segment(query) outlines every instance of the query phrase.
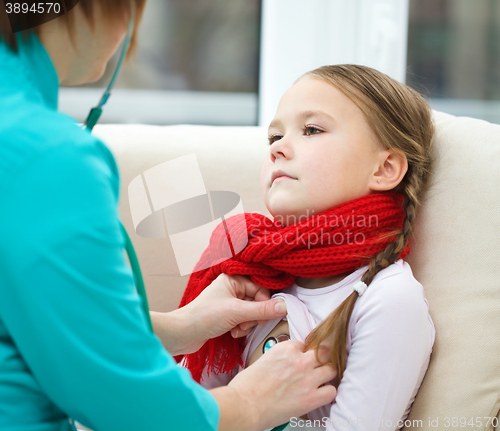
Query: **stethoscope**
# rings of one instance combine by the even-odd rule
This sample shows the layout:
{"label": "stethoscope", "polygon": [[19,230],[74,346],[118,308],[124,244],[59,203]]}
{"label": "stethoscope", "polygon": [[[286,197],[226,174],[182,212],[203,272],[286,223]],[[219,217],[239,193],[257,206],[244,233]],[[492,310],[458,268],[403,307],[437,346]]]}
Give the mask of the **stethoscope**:
{"label": "stethoscope", "polygon": [[[122,50],[115,70],[111,80],[97,107],[92,108],[85,123],[86,126],[91,132],[98,121],[102,113],[103,109],[111,94],[111,90],[115,82],[129,48],[133,30],[133,18],[130,18],[128,26],[128,30],[124,41]],[[149,327],[153,332],[153,328],[149,312],[149,308],[143,279],[135,249],[126,230],[120,220],[120,227],[125,239],[125,247],[132,270],[137,291],[142,300],[142,305]]]}
{"label": "stethoscope", "polygon": [[[111,94],[111,90],[114,84],[122,65],[129,47],[133,29],[133,18],[131,18],[128,25],[128,29],[119,59],[111,80],[97,107],[92,108],[85,123],[86,126],[91,132],[98,121],[102,113],[103,109]],[[149,308],[145,289],[143,279],[135,249],[126,230],[120,220],[120,226],[125,239],[125,247],[132,270],[137,291],[142,300],[142,305],[149,326],[152,332],[153,328],[149,312]],[[273,431],[282,431],[289,423],[273,428]]]}

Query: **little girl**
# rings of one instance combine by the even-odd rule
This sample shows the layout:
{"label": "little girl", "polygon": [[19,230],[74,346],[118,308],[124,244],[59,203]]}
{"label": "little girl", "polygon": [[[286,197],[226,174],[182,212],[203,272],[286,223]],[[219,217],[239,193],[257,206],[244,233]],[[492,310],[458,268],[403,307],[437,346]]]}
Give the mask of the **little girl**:
{"label": "little girl", "polygon": [[[263,166],[261,180],[265,204],[275,221],[258,214],[248,214],[232,217],[216,229],[200,262],[206,269],[193,273],[180,306],[191,301],[221,273],[247,275],[260,286],[280,291],[272,297],[284,299],[287,306],[287,317],[256,326],[246,339],[234,339],[228,334],[208,342],[199,352],[185,357],[183,363],[203,385],[210,388],[228,383],[235,374],[255,361],[276,343],[290,339],[304,341],[307,349],[317,349],[325,343],[331,351],[330,360],[337,369],[335,401],[311,412],[304,418],[291,418],[291,425],[321,426],[328,430],[353,429],[360,430],[397,429],[402,427],[428,367],[435,332],[421,284],[413,276],[410,267],[403,259],[409,252],[409,238],[412,234],[415,211],[422,199],[432,164],[430,151],[433,132],[430,108],[422,97],[412,89],[371,68],[354,65],[323,66],[305,74],[283,96],[269,130],[269,154]],[[227,260],[228,245],[232,252],[248,235],[248,244],[240,253]]]}

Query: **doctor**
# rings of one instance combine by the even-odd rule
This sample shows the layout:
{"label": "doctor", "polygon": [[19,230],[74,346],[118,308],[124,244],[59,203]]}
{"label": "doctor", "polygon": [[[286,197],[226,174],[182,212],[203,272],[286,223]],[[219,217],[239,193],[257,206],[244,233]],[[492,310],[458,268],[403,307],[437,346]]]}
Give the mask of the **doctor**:
{"label": "doctor", "polygon": [[192,381],[188,371],[177,366],[171,355],[196,351],[206,340],[229,331],[236,337],[246,335],[254,324],[286,313],[281,302],[269,301],[269,293],[242,277],[220,276],[196,301],[172,313],[150,313],[157,337],[148,328],[124,253],[124,241],[118,220],[119,177],[115,159],[103,143],[76,125],[74,120],[56,111],[59,85],[74,86],[97,80],[126,33],[128,18],[134,9],[136,31],[145,0],[82,0],[69,13],[40,26],[25,39],[11,30],[3,1],[0,5],[0,430],[63,431],[73,429],[72,419],[98,431],[196,430],[259,430],[275,426],[333,400],[336,391],[332,385],[320,386],[334,378],[333,367],[318,362],[313,351],[303,352],[303,344],[293,341],[280,344],[226,386],[207,391]]}

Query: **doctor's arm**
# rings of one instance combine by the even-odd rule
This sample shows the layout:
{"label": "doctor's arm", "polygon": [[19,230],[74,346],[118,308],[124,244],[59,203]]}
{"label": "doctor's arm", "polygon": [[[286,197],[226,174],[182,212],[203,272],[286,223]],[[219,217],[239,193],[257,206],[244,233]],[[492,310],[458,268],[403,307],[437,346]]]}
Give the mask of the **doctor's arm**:
{"label": "doctor's arm", "polygon": [[124,254],[124,240],[120,232],[117,212],[118,178],[114,161],[106,148],[89,137],[75,133],[65,142],[46,144],[31,161],[13,173],[9,184],[2,184],[2,197],[5,203],[0,234],[9,246],[9,253],[2,256],[2,262],[11,288],[4,289],[0,309],[1,317],[27,368],[32,374],[51,409],[62,412],[90,428],[102,431],[119,429],[154,430],[162,428],[203,430],[217,429],[219,414],[217,402],[207,391],[200,390],[187,371],[179,369],[149,329]]}

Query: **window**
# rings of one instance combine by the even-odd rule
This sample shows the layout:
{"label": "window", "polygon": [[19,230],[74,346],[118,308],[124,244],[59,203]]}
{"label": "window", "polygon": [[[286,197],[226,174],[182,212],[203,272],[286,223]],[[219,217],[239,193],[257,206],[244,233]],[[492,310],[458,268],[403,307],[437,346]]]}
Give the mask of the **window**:
{"label": "window", "polygon": [[[257,123],[257,105],[260,27],[260,0],[152,0],[148,0],[139,32],[137,56],[124,66],[116,82],[112,97],[106,107],[101,122],[133,122],[163,124],[187,123],[252,125]],[[118,59],[118,52],[110,62],[104,75],[99,81],[81,88],[68,88],[61,91],[61,109],[83,122],[89,109],[97,103],[110,80]]]}
{"label": "window", "polygon": [[455,115],[471,116],[500,124],[500,3],[496,0],[410,0],[410,10],[408,48],[408,66],[407,83],[425,94],[435,109]]}
{"label": "window", "polygon": [[[245,125],[268,124],[282,93],[299,76],[307,70],[329,63],[359,63],[375,67],[400,80],[404,79],[407,64],[406,83],[422,92],[435,109],[453,114],[480,118],[500,124],[500,2],[495,0],[340,0],[153,0],[148,0],[139,34],[137,59],[124,66],[101,121],[119,123]],[[89,109],[97,104],[116,64],[117,55],[110,63],[104,77],[98,82],[85,88],[62,88],[59,108],[81,121],[85,119]],[[265,18],[261,26],[261,10]]]}

